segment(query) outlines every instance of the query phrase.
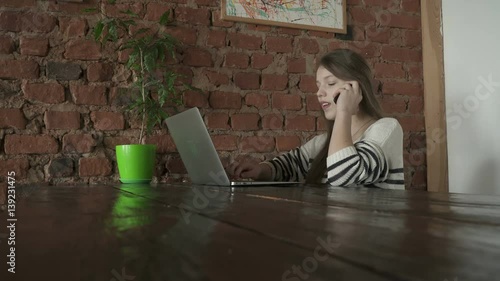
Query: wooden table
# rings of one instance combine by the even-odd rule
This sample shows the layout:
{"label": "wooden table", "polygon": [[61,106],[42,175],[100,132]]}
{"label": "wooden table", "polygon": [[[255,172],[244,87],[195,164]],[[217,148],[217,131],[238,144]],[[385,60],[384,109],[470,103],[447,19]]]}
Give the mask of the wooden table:
{"label": "wooden table", "polygon": [[0,226],[1,280],[101,280],[105,281],[210,280],[431,280],[439,281],[500,280],[500,197],[490,196],[429,193],[421,191],[397,191],[373,189],[349,189],[312,186],[233,188],[181,185],[131,185],[69,186],[31,186],[17,189],[15,247],[16,275],[7,272],[5,257],[8,250],[5,224],[8,211],[0,212]]}

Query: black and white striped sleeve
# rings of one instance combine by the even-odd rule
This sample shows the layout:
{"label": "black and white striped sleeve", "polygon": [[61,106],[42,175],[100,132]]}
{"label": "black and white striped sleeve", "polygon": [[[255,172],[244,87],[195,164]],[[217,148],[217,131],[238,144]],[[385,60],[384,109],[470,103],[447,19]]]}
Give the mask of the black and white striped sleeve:
{"label": "black and white striped sleeve", "polygon": [[273,173],[273,177],[275,181],[302,181],[305,177],[309,168],[309,158],[305,154],[303,150],[299,147],[292,150],[269,161],[272,166]]}
{"label": "black and white striped sleeve", "polygon": [[327,139],[326,134],[316,136],[303,145],[294,149],[271,160],[263,162],[270,166],[272,171],[273,180],[278,181],[303,181],[305,178],[309,169],[311,162],[325,143],[326,139]]}
{"label": "black and white striped sleeve", "polygon": [[357,185],[383,187],[398,189],[404,189],[403,154],[403,131],[398,121],[393,118],[382,118],[370,127],[365,133],[363,139],[328,156],[326,165],[327,167],[327,180],[329,184],[336,186],[346,186]]}
{"label": "black and white striped sleeve", "polygon": [[368,185],[385,181],[388,175],[389,169],[388,162],[381,147],[375,143],[367,140],[363,140],[341,150],[327,157],[327,180],[329,184],[336,186],[348,186],[354,184]]}

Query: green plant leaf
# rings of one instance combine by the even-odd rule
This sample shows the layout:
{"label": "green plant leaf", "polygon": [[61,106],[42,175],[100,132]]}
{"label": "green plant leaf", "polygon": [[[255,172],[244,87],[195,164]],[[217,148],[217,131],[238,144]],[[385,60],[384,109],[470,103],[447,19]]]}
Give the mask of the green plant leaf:
{"label": "green plant leaf", "polygon": [[150,29],[148,28],[141,28],[133,34],[133,37],[137,37],[139,35],[147,33]]}
{"label": "green plant leaf", "polygon": [[167,11],[161,15],[159,22],[160,24],[165,26],[169,23],[170,19],[170,10]]}
{"label": "green plant leaf", "polygon": [[111,4],[116,4],[116,0],[108,0],[108,3]]}
{"label": "green plant leaf", "polygon": [[83,9],[83,12],[86,13],[91,13],[96,12],[99,10],[96,8],[87,8]]}
{"label": "green plant leaf", "polygon": [[129,9],[128,9],[124,11],[120,11],[121,14],[125,14],[133,17],[138,17],[138,14],[134,12]]}
{"label": "green plant leaf", "polygon": [[102,21],[98,21],[96,25],[93,34],[94,32],[94,39],[97,41],[99,41],[100,36],[101,37],[104,27],[104,23]]}
{"label": "green plant leaf", "polygon": [[108,31],[113,42],[117,41],[118,39],[118,32],[117,23],[116,21],[112,21],[109,26]]}

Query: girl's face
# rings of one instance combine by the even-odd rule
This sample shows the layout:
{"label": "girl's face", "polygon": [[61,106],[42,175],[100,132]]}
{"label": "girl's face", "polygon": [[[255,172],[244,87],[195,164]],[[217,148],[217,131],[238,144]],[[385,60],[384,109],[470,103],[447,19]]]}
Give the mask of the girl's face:
{"label": "girl's face", "polygon": [[347,82],[338,78],[322,66],[317,69],[316,77],[316,81],[318,88],[317,96],[318,100],[327,120],[335,120],[337,106],[334,101],[341,92],[343,86],[347,84]]}

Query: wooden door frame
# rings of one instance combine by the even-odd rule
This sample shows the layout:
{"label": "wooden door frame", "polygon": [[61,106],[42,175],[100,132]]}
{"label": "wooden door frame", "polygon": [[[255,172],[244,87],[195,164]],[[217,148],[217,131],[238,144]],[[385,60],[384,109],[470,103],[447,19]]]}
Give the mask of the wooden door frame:
{"label": "wooden door frame", "polygon": [[427,190],[434,192],[448,192],[448,168],[447,145],[446,122],[444,66],[443,36],[442,33],[442,0],[421,0],[422,43],[423,61],[424,103],[424,111],[426,135],[427,183]]}

